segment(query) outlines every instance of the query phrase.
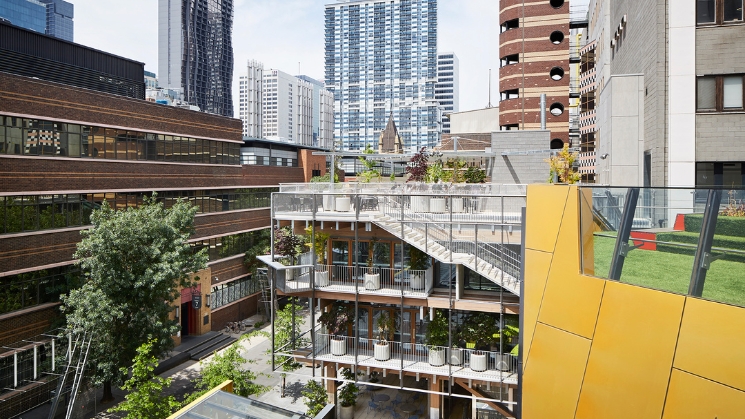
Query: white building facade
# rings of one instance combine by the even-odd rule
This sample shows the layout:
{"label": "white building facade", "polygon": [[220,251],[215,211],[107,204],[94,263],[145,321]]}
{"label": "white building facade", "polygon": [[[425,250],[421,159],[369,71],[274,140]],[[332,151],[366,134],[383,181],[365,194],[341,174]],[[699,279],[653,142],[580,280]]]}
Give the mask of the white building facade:
{"label": "white building facade", "polygon": [[239,81],[239,117],[242,121],[243,125],[243,136],[259,138],[263,138],[263,115],[262,96],[263,74],[264,70],[263,63],[253,60],[248,60],[246,75],[240,76]]}
{"label": "white building facade", "polygon": [[456,55],[452,52],[443,52],[438,55],[437,70],[437,83],[435,89],[435,97],[441,107],[442,116],[442,133],[450,133],[450,120],[447,116],[448,114],[459,112],[459,61]]}
{"label": "white building facade", "polygon": [[432,147],[439,141],[440,127],[440,114],[435,96],[435,85],[437,81],[437,0],[396,0],[385,2],[354,0],[325,5],[325,86],[334,92],[335,108],[335,137],[340,140],[343,150],[362,151],[367,146],[376,146],[380,133],[384,128],[392,111],[406,150],[412,151],[424,146]]}

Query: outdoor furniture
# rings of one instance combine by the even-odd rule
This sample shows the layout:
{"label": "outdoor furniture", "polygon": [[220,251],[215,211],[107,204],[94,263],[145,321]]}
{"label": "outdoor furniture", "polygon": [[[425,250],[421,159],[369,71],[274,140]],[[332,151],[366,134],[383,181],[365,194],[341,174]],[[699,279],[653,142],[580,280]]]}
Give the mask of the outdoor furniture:
{"label": "outdoor furniture", "polygon": [[372,196],[362,196],[360,199],[360,210],[377,210],[378,208],[378,200],[376,197]]}
{"label": "outdoor furniture", "polygon": [[382,394],[377,394],[373,395],[372,400],[376,402],[385,402],[390,400],[390,396],[388,394],[380,393]]}
{"label": "outdoor furniture", "polygon": [[397,394],[396,398],[391,403],[391,405],[395,407],[403,402],[403,398],[402,398],[401,394]]}
{"label": "outdoor furniture", "polygon": [[375,403],[372,400],[368,402],[368,411],[373,410],[377,411],[379,409],[379,405]]}
{"label": "outdoor furniture", "polygon": [[403,413],[410,414],[414,413],[417,409],[417,405],[410,403],[403,403],[399,408],[399,410],[403,412]]}

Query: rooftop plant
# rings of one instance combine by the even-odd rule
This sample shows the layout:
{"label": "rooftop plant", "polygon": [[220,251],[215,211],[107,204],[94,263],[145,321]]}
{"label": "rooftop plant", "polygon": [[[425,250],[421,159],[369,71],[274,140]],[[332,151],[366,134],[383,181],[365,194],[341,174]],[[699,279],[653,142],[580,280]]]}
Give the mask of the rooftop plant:
{"label": "rooftop plant", "polygon": [[332,304],[329,310],[323,313],[319,317],[319,322],[327,328],[329,334],[335,335],[339,335],[345,331],[352,324],[353,314],[353,308],[337,301]]}

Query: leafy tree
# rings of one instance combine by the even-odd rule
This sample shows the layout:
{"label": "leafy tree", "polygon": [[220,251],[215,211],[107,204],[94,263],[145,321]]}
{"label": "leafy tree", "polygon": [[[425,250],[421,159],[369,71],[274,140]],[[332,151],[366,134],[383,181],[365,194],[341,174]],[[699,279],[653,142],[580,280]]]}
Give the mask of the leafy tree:
{"label": "leafy tree", "polygon": [[581,176],[573,167],[574,163],[578,158],[578,153],[569,151],[569,145],[565,143],[563,149],[556,154],[551,156],[547,161],[550,167],[549,183],[553,183],[554,173],[557,173],[558,181],[560,183],[574,184],[580,180]]}
{"label": "leafy tree", "polygon": [[189,274],[206,268],[207,256],[205,251],[193,252],[187,241],[194,230],[195,207],[184,201],[178,201],[169,209],[165,209],[162,203],[156,203],[154,197],[145,200],[142,206],[116,212],[106,203],[91,215],[92,229],[82,231],[83,238],[74,256],[84,275],[84,285],[61,298],[68,328],[76,332],[86,332],[94,335],[89,356],[94,385],[104,384],[103,403],[113,400],[111,385],[122,383],[125,377],[120,368],[130,366],[138,346],[153,338],[153,354],[160,355],[173,346],[172,337],[181,329],[178,321],[169,319],[173,303],[180,294],[180,288],[193,286]]}
{"label": "leafy tree", "polygon": [[294,265],[295,261],[295,257],[299,255],[302,251],[302,247],[304,243],[303,238],[294,234],[290,225],[282,228],[275,228],[275,240],[274,249],[276,254],[288,257],[290,258],[289,265]]}
{"label": "leafy tree", "polygon": [[[158,362],[153,350],[156,341],[152,339],[137,348],[137,354],[134,359],[132,375],[121,388],[130,392],[125,396],[125,401],[110,409],[109,412],[127,412],[126,419],[161,419],[169,417],[180,405],[173,396],[164,396],[163,391],[171,385],[171,379],[166,379],[156,376],[153,372]],[[126,375],[128,371],[123,367],[121,373]]]}
{"label": "leafy tree", "polygon": [[328,396],[325,389],[321,383],[311,379],[306,385],[304,391],[303,389],[302,394],[306,399],[305,404],[307,408],[306,415],[314,418],[328,403]]}
{"label": "leafy tree", "polygon": [[[360,178],[363,183],[369,183],[376,178],[380,181],[381,177],[381,171],[376,168],[376,162],[373,160],[369,160],[363,156],[357,157],[361,162],[365,168],[365,170],[359,173]],[[368,145],[363,153],[366,154],[373,154],[374,152],[372,148]]]}
{"label": "leafy tree", "polygon": [[[287,305],[283,309],[276,311],[274,335],[275,347],[280,348],[279,351],[287,353],[306,343],[305,339],[298,337],[300,333],[300,329],[305,323],[305,321],[300,313],[303,307],[297,303],[297,298],[290,298]],[[281,367],[283,371],[288,372],[297,370],[301,365],[292,357],[284,355],[280,355],[274,359]],[[286,382],[286,374],[282,374],[281,396],[284,397]],[[271,354],[271,348],[266,351]]]}
{"label": "leafy tree", "polygon": [[415,182],[424,182],[427,172],[428,160],[429,156],[426,150],[426,147],[422,147],[410,160],[409,164],[406,168],[406,173],[410,175],[406,182],[414,181]]}
{"label": "leafy tree", "polygon": [[248,369],[243,369],[243,364],[248,363],[255,363],[255,360],[247,360],[240,353],[239,349],[242,341],[263,333],[256,331],[242,336],[240,340],[234,343],[222,353],[215,353],[211,361],[205,364],[201,372],[201,376],[193,382],[197,390],[193,393],[184,401],[184,405],[189,404],[208,391],[216,387],[227,380],[233,380],[233,393],[246,397],[252,395],[260,394],[268,390],[268,387],[254,383],[257,377],[255,373]]}
{"label": "leafy tree", "polygon": [[315,241],[313,244],[311,241],[313,237],[313,226],[311,225],[305,229],[306,234],[305,237],[305,246],[311,249],[311,248],[315,250],[317,260],[319,264],[325,264],[326,261],[327,245],[330,235],[317,230],[315,233]]}
{"label": "leafy tree", "polygon": [[244,262],[251,274],[254,275],[259,267],[263,267],[265,263],[258,261],[257,256],[268,254],[269,252],[271,241],[271,230],[269,228],[250,233],[251,237],[252,245],[246,252],[246,256]]}
{"label": "leafy tree", "polygon": [[466,170],[464,174],[465,182],[468,183],[484,183],[486,178],[486,174],[485,170],[478,168],[474,166],[469,166]]}

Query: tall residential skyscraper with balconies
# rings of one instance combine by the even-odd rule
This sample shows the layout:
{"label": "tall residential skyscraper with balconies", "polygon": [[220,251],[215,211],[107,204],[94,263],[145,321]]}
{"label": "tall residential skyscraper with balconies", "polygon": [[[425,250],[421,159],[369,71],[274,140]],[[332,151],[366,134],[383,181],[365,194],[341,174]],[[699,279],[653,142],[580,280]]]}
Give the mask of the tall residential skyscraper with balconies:
{"label": "tall residential skyscraper with balconies", "polygon": [[344,150],[361,151],[367,146],[376,147],[380,133],[385,127],[392,111],[406,150],[411,151],[423,146],[433,147],[437,142],[440,135],[438,102],[435,98],[435,85],[437,81],[437,0],[394,0],[386,2],[367,0],[352,0],[325,5],[325,75],[327,88],[334,92],[335,110],[335,135]]}
{"label": "tall residential skyscraper with balconies", "polygon": [[443,113],[442,122],[442,133],[450,133],[450,121],[447,115],[459,111],[459,61],[457,56],[452,52],[445,52],[438,54],[437,77],[438,77],[435,89],[435,98],[437,99]]}
{"label": "tall residential skyscraper with balconies", "polygon": [[233,117],[232,88],[233,62],[232,36],[233,0],[159,0],[159,81],[162,87],[172,89],[181,89],[185,100],[191,105],[197,105],[202,111],[224,116]]}

